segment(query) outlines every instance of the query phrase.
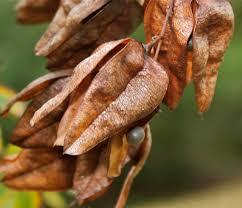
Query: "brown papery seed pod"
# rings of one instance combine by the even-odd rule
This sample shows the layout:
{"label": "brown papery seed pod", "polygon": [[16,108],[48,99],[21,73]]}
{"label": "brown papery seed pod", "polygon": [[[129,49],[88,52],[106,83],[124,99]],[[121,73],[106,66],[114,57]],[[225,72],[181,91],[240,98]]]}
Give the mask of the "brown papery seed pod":
{"label": "brown papery seed pod", "polygon": [[234,17],[233,10],[229,1],[225,0],[213,0],[209,1],[203,0],[197,0],[194,6],[195,28],[192,39],[193,41],[193,76],[195,87],[196,100],[197,104],[198,112],[202,113],[208,110],[213,98],[215,90],[219,67],[223,59],[224,54],[227,48],[233,34],[234,28]]}
{"label": "brown papery seed pod", "polygon": [[[144,23],[146,38],[147,43],[151,42],[153,37],[159,36],[162,32],[164,24],[166,24],[165,31],[163,36],[160,42],[160,49],[158,55],[158,62],[162,64],[166,70],[168,74],[169,78],[169,84],[167,92],[163,102],[171,109],[174,109],[177,105],[182,97],[185,86],[188,84],[188,80],[190,80],[187,75],[190,70],[187,65],[188,61],[188,56],[187,43],[192,33],[194,25],[194,22],[191,4],[191,0],[174,0],[174,4],[169,6],[170,0],[150,0],[146,2],[146,6],[144,19]],[[167,13],[169,9],[173,12],[166,21]]]}
{"label": "brown papery seed pod", "polygon": [[18,22],[24,24],[34,24],[49,21],[54,17],[56,11],[57,11],[60,1],[61,0],[20,0],[16,7],[17,19]]}
{"label": "brown papery seed pod", "polygon": [[[105,7],[88,21],[81,28],[77,33],[62,45],[56,50],[47,56],[48,60],[47,67],[51,69],[55,69],[66,68],[75,66],[82,60],[92,53],[96,47],[108,41],[123,38],[132,33],[139,24],[141,23],[143,15],[143,11],[140,5],[134,0],[125,0],[122,7],[118,3],[114,1]],[[122,13],[114,13],[115,5],[117,5],[116,8]]]}
{"label": "brown papery seed pod", "polygon": [[[117,0],[107,1],[99,0],[88,4],[88,0],[86,0],[72,5],[66,9],[66,4],[63,3],[49,27],[39,42],[36,47],[36,53],[47,57],[48,59],[47,68],[55,70],[59,70],[60,68],[75,67],[80,61],[89,56],[96,47],[105,42],[118,39],[125,37],[134,31],[137,26],[141,23],[143,15],[143,8],[134,0]],[[58,14],[62,11],[67,15]],[[77,12],[81,9],[81,16]]]}
{"label": "brown papery seed pod", "polygon": [[48,74],[36,80],[31,83],[24,89],[19,93],[8,103],[6,107],[2,112],[2,114],[6,114],[14,103],[18,101],[23,101],[32,100],[21,117],[13,131],[10,142],[19,146],[29,148],[52,147],[56,139],[56,135],[58,124],[64,112],[67,107],[67,100],[61,105],[57,108],[48,116],[39,122],[36,126],[32,127],[30,124],[30,120],[38,108],[61,91],[64,85],[68,80],[68,76],[71,74],[72,70],[61,70],[63,71],[53,72]]}
{"label": "brown papery seed pod", "polygon": [[[75,69],[70,81],[59,94],[45,104],[36,112],[31,121],[32,126],[36,124],[58,106],[59,106],[68,95],[74,92],[80,85],[83,90],[83,94],[77,93],[70,110],[68,108],[62,120],[58,131],[63,132],[58,134],[57,145],[64,145],[65,154],[78,155],[88,151],[107,138],[112,137],[113,135],[126,130],[140,120],[144,119],[151,114],[161,103],[167,88],[168,82],[168,78],[163,68],[151,58],[144,54],[144,49],[141,44],[131,38],[107,43],[102,46],[91,56],[79,64]],[[93,76],[91,84],[84,82],[88,79]],[[69,126],[67,131],[61,131],[61,127]],[[85,83],[86,86],[81,85]]]}
{"label": "brown papery seed pod", "polygon": [[25,149],[15,158],[10,159],[6,158],[0,161],[0,172],[4,173],[3,183],[7,186],[16,189],[20,190],[43,191],[62,191],[72,187],[72,183],[74,170],[75,166],[75,158],[70,156],[63,156],[61,152],[54,151],[53,149],[37,149],[31,150]]}

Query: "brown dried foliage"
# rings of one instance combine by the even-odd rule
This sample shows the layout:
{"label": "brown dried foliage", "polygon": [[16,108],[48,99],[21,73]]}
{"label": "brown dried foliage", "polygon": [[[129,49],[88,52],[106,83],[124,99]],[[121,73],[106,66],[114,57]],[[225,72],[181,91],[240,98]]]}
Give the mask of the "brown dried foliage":
{"label": "brown dried foliage", "polygon": [[10,141],[11,143],[16,144],[22,147],[33,148],[48,147],[52,147],[56,139],[56,132],[57,126],[64,112],[67,107],[67,99],[57,108],[49,115],[36,125],[33,128],[30,124],[30,121],[36,110],[42,105],[61,91],[64,84],[68,81],[68,77],[64,77],[70,75],[70,69],[61,71],[50,73],[36,80],[30,84],[12,99],[6,107],[2,112],[2,114],[6,114],[14,103],[18,101],[26,101],[32,99],[32,102],[30,103],[14,129]]}
{"label": "brown dried foliage", "polygon": [[[226,0],[214,0],[210,1],[204,0],[174,0],[171,16],[166,20],[168,8],[167,7],[172,0],[150,0],[145,2],[145,15],[144,20],[147,42],[151,42],[152,37],[159,36],[163,28],[163,25],[168,23],[163,37],[162,38],[158,57],[158,61],[165,67],[170,79],[169,86],[164,101],[169,108],[174,109],[177,105],[181,98],[185,87],[192,79],[194,80],[197,106],[199,112],[203,112],[207,111],[211,103],[214,93],[218,71],[218,69],[233,33],[234,21],[233,11],[230,3]],[[192,52],[189,48],[189,41],[192,41]]]}
{"label": "brown dried foliage", "polygon": [[[73,74],[61,93],[56,96],[43,105],[34,115],[31,121],[32,126],[36,124],[64,101],[68,95],[77,90],[77,98],[73,97],[73,102],[67,110],[61,122],[60,128],[68,126],[68,130],[64,131],[60,130],[64,133],[59,135],[58,145],[64,145],[65,154],[78,155],[86,152],[94,147],[99,143],[119,132],[131,127],[134,123],[143,119],[151,114],[160,104],[166,91],[168,83],[168,78],[162,66],[158,64],[150,58],[144,54],[144,50],[141,44],[131,39],[125,39],[123,40],[107,43],[98,50],[91,56],[79,64],[74,70]],[[92,81],[89,85],[88,78],[93,77]],[[71,115],[71,120],[67,118]],[[87,87],[83,83],[87,83]]]}
{"label": "brown dried foliage", "polygon": [[223,59],[223,57],[233,33],[234,23],[234,17],[232,8],[230,4],[227,0],[215,0],[211,1],[201,0],[197,0],[194,6],[195,27],[192,38],[193,42],[193,77],[195,86],[196,98],[199,113],[207,111],[210,105],[214,95],[218,73],[219,67]]}
{"label": "brown dried foliage", "polygon": [[[25,111],[13,131],[10,142],[23,148],[22,152],[18,156],[5,158],[0,161],[0,172],[4,173],[3,183],[8,186],[19,190],[56,191],[72,188],[75,193],[77,202],[82,205],[94,200],[104,194],[110,187],[115,178],[120,176],[125,165],[130,162],[131,166],[115,208],[124,208],[126,203],[133,180],[143,167],[150,151],[151,145],[151,134],[148,122],[155,115],[162,101],[173,110],[180,100],[184,90],[190,81],[194,80],[196,97],[199,113],[207,110],[212,100],[218,74],[218,69],[233,32],[234,18],[231,6],[226,0],[107,0],[64,0],[60,1],[36,0],[22,0],[17,9],[19,20],[24,23],[35,23],[50,20],[56,10],[55,15],[47,30],[36,46],[36,54],[44,56],[48,59],[48,67],[59,71],[52,72],[32,82],[9,102],[1,114],[5,116],[15,102],[31,100]],[[139,42],[131,38],[121,39],[130,33],[137,27],[141,20],[143,12],[141,5],[145,8],[144,22],[147,44],[143,45]],[[144,128],[144,139],[136,145],[129,143],[126,135],[137,126]]]}
{"label": "brown dried foliage", "polygon": [[[123,189],[128,191],[122,191],[117,206],[119,207],[126,202],[128,193],[133,179],[143,166],[149,152],[150,146],[147,140],[151,140],[149,129],[146,125],[162,101],[168,85],[168,78],[162,66],[146,55],[142,44],[132,39],[123,39],[103,44],[89,57],[83,61],[73,70],[64,70],[50,73],[31,83],[10,101],[3,113],[6,114],[15,102],[32,99],[13,132],[11,142],[27,149],[31,148],[31,154],[42,148],[53,153],[62,151],[62,147],[53,146],[64,146],[64,153],[70,155],[75,155],[72,164],[75,168],[73,182],[77,200],[81,204],[89,202],[100,196],[107,191],[114,178],[120,176],[122,169],[127,162],[132,161],[133,166]],[[144,126],[146,138],[141,145],[129,145],[125,136],[128,131],[137,125]],[[36,163],[33,167],[21,170],[27,174],[26,181],[33,180],[36,174],[40,178],[46,174],[37,172],[33,177],[30,172],[35,168]],[[4,183],[10,187],[32,189],[24,179],[21,185],[15,185],[15,178],[9,183]],[[32,190],[44,190],[41,184],[33,181]],[[11,166],[15,172],[15,164],[27,160],[20,155]],[[50,174],[56,175],[56,169],[52,169],[50,164]],[[8,169],[7,165],[3,162],[2,169]],[[46,190],[52,189],[47,186]],[[60,189],[56,185],[56,190]],[[5,176],[8,177],[8,171]]]}
{"label": "brown dried foliage", "polygon": [[63,1],[55,17],[49,27],[36,46],[36,54],[48,57],[47,67],[53,69],[57,69],[76,66],[79,62],[91,54],[94,49],[101,44],[108,41],[123,38],[133,32],[135,28],[139,25],[142,19],[143,11],[141,6],[134,0],[97,0],[94,2],[89,0],[77,1],[71,4],[66,4],[71,1]]}
{"label": "brown dried foliage", "polygon": [[17,21],[23,24],[33,24],[40,23],[48,21],[50,21],[53,17],[58,8],[60,1],[61,0],[20,0],[16,7],[17,17]]}
{"label": "brown dried foliage", "polygon": [[[189,78],[187,78],[187,66],[188,58],[187,43],[190,36],[192,32],[194,23],[192,11],[191,6],[191,0],[175,0],[173,8],[173,12],[169,19],[164,35],[161,41],[161,45],[159,53],[158,60],[165,68],[169,76],[169,86],[164,100],[165,104],[169,106],[169,108],[174,109],[177,105],[181,98],[185,87],[188,83]],[[167,7],[169,4],[169,0],[150,0],[146,7],[144,21],[145,31],[147,42],[151,42],[152,37],[158,36],[161,32],[165,21],[167,11]]]}
{"label": "brown dried foliage", "polygon": [[57,151],[52,149],[25,149],[16,157],[10,159],[6,158],[0,161],[0,171],[4,173],[5,177],[3,178],[2,182],[9,187],[20,190],[53,191],[65,190],[72,187],[72,179],[74,171],[75,165],[75,158],[70,156],[63,156],[61,151]]}

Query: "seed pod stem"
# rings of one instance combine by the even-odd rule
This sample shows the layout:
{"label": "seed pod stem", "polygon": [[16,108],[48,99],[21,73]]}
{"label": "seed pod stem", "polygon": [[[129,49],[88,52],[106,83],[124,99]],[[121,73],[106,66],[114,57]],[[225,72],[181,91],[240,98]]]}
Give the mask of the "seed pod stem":
{"label": "seed pod stem", "polygon": [[132,166],[126,178],[119,196],[119,198],[116,204],[115,208],[124,208],[128,198],[129,192],[130,190],[134,179],[139,173],[142,169],[149,155],[152,143],[152,139],[149,125],[147,125],[146,130],[146,137],[141,147],[141,153],[140,158],[138,162]]}
{"label": "seed pod stem", "polygon": [[163,24],[161,33],[149,43],[144,46],[147,53],[148,53],[153,46],[159,41],[161,40],[165,33],[167,25],[169,18],[171,15],[173,9],[174,1],[176,0],[169,0],[169,3],[167,7],[166,18],[165,16],[164,24]]}

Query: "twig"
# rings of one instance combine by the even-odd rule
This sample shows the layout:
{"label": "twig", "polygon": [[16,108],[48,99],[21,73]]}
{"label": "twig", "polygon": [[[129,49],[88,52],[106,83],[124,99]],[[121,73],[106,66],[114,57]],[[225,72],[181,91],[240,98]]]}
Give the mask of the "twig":
{"label": "twig", "polygon": [[160,34],[161,35],[159,35],[149,43],[144,46],[147,53],[148,52],[149,52],[152,47],[159,41],[161,40],[165,33],[168,21],[173,9],[174,1],[176,0],[170,0],[168,5],[167,8],[166,16],[164,22],[163,27],[162,25],[162,30]]}
{"label": "twig", "polygon": [[[143,167],[149,155],[151,148],[152,143],[152,139],[149,133],[147,133],[147,137],[144,141],[145,143],[141,144],[144,146],[139,148],[143,149],[142,150],[142,154],[141,157],[138,162],[138,163],[133,165],[130,170],[126,178],[121,191],[117,202],[115,208],[124,208],[127,201],[128,196],[134,179],[136,177]],[[147,128],[147,132],[148,132],[150,131],[148,125]]]}
{"label": "twig", "polygon": [[158,58],[158,57],[160,50],[162,41],[160,40],[158,43],[158,45],[155,53],[154,60],[157,60]]}
{"label": "twig", "polygon": [[124,183],[123,187],[121,191],[120,196],[115,207],[116,208],[124,208],[127,201],[128,196],[134,179],[136,175],[135,173],[136,171],[136,166],[132,166]]}

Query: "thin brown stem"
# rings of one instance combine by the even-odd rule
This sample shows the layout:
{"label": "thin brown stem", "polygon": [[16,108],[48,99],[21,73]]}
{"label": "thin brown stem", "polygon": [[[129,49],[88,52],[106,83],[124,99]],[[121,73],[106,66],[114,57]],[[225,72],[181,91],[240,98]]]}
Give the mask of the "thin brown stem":
{"label": "thin brown stem", "polygon": [[155,53],[154,60],[157,60],[158,58],[158,57],[160,50],[162,42],[161,39],[158,43],[158,45]]}
{"label": "thin brown stem", "polygon": [[149,155],[151,147],[152,141],[149,124],[148,126],[147,124],[146,131],[146,138],[141,146],[139,151],[141,151],[142,152],[139,160],[138,163],[132,166],[126,178],[124,183],[120,194],[117,202],[115,208],[124,208],[127,201],[130,190],[135,177],[136,177],[143,167]]}
{"label": "thin brown stem", "polygon": [[136,171],[136,166],[132,166],[125,181],[123,185],[123,187],[121,191],[120,196],[115,207],[116,208],[124,208],[127,201],[130,190],[134,179],[136,175],[135,173]]}
{"label": "thin brown stem", "polygon": [[146,52],[148,53],[153,46],[159,41],[162,39],[165,33],[169,18],[172,12],[174,3],[175,0],[169,0],[169,3],[167,7],[166,15],[163,26],[162,25],[162,30],[160,34],[161,35],[159,35],[149,43],[145,45]]}

